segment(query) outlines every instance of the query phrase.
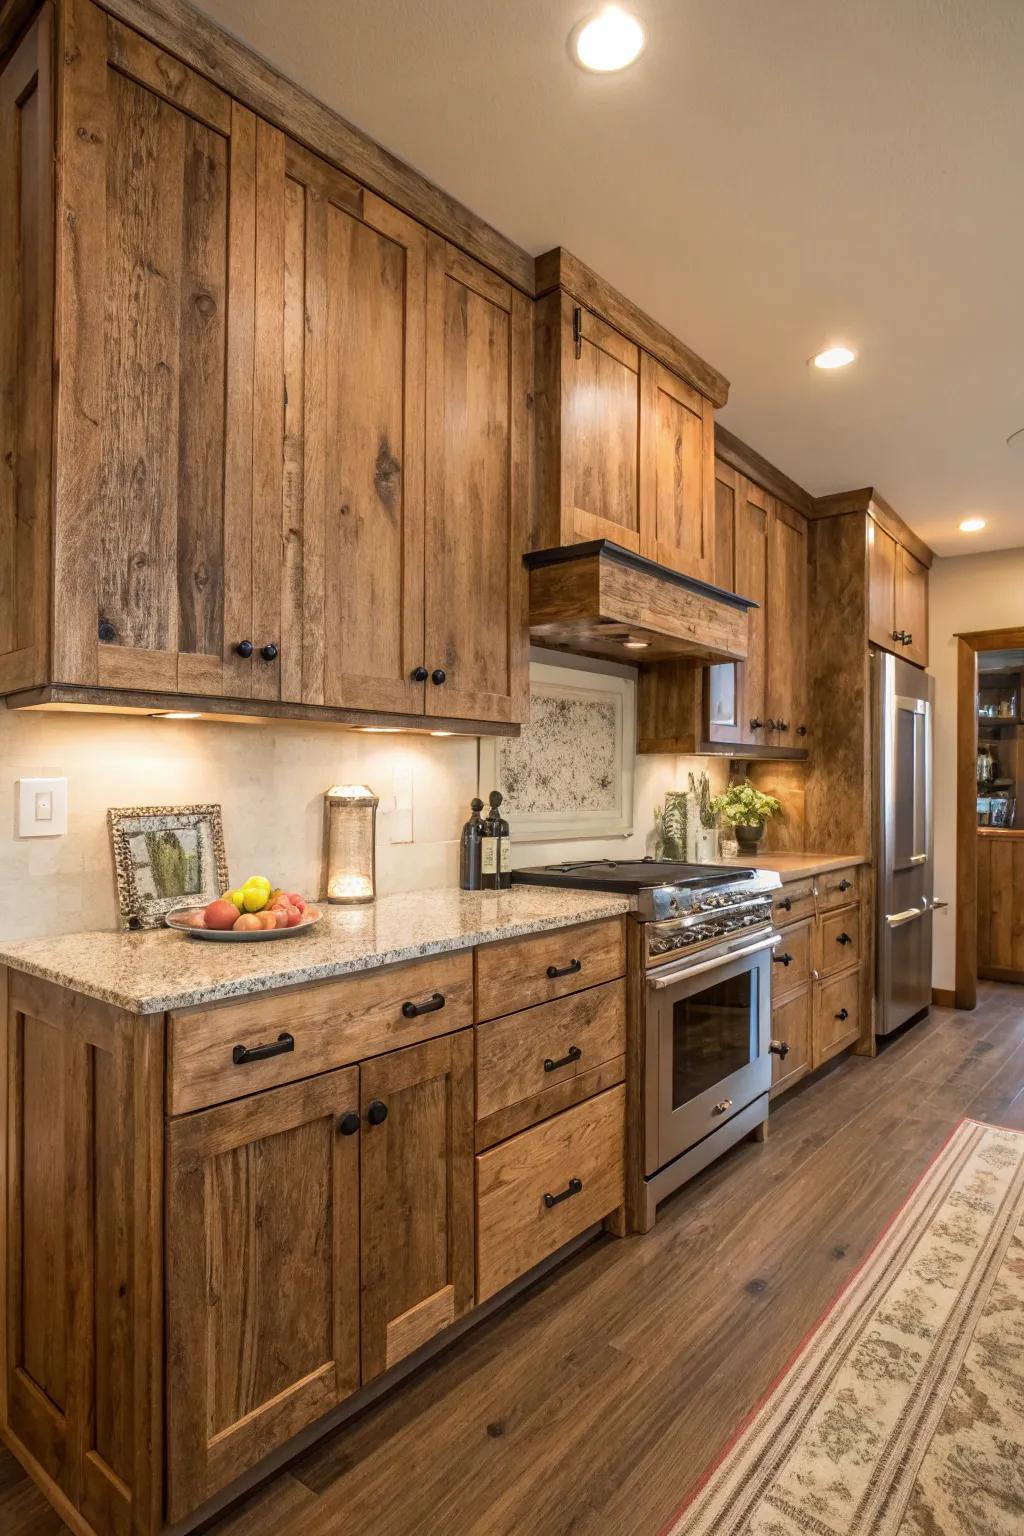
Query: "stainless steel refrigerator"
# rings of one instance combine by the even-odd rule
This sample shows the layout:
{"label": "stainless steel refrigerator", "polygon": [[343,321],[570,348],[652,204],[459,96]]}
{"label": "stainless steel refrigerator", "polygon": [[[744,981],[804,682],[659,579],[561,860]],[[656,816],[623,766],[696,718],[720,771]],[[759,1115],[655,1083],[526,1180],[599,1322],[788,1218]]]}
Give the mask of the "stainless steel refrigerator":
{"label": "stainless steel refrigerator", "polygon": [[876,871],[876,1033],[887,1034],[928,1009],[931,1003],[933,915],[936,905],[933,881],[933,741],[934,681],[926,672],[893,655],[876,651],[872,661]]}

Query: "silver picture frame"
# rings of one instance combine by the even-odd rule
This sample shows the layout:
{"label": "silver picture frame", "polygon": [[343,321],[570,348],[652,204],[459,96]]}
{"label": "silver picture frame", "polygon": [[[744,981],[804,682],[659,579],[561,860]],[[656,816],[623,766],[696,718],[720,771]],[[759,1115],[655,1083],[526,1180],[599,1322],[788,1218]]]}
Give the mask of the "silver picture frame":
{"label": "silver picture frame", "polygon": [[167,913],[182,905],[202,905],[221,895],[229,886],[221,807],[215,804],[174,806],[122,807],[108,809],[120,926],[126,929],[150,929],[163,927]]}

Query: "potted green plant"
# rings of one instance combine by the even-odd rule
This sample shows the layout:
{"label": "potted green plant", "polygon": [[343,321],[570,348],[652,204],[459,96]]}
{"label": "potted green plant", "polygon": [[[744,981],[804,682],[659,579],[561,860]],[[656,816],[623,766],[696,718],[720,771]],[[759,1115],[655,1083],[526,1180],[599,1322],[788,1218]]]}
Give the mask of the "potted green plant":
{"label": "potted green plant", "polygon": [[781,811],[780,802],[774,797],[757,790],[748,780],[741,784],[733,784],[714,798],[711,804],[712,811],[733,827],[739,847],[749,852],[756,851],[764,831],[765,822]]}

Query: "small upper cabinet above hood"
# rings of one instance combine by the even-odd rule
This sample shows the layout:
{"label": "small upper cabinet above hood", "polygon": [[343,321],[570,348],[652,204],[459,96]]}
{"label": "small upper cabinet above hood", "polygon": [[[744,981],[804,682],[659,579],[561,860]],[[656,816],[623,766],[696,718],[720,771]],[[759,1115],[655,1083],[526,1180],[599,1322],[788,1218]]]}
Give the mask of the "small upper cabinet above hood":
{"label": "small upper cabinet above hood", "polygon": [[530,632],[533,643],[572,652],[632,663],[688,660],[696,664],[741,661],[748,655],[748,610],[758,606],[753,601],[667,569],[606,539],[534,552],[524,558],[529,571]]}

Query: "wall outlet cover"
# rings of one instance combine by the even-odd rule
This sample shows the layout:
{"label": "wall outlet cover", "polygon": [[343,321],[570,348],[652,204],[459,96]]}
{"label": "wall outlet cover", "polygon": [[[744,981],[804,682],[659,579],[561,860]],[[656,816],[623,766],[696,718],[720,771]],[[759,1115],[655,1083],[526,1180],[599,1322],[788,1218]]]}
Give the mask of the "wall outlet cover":
{"label": "wall outlet cover", "polygon": [[16,831],[20,837],[53,837],[66,835],[68,828],[68,780],[64,778],[24,778],[16,782]]}

